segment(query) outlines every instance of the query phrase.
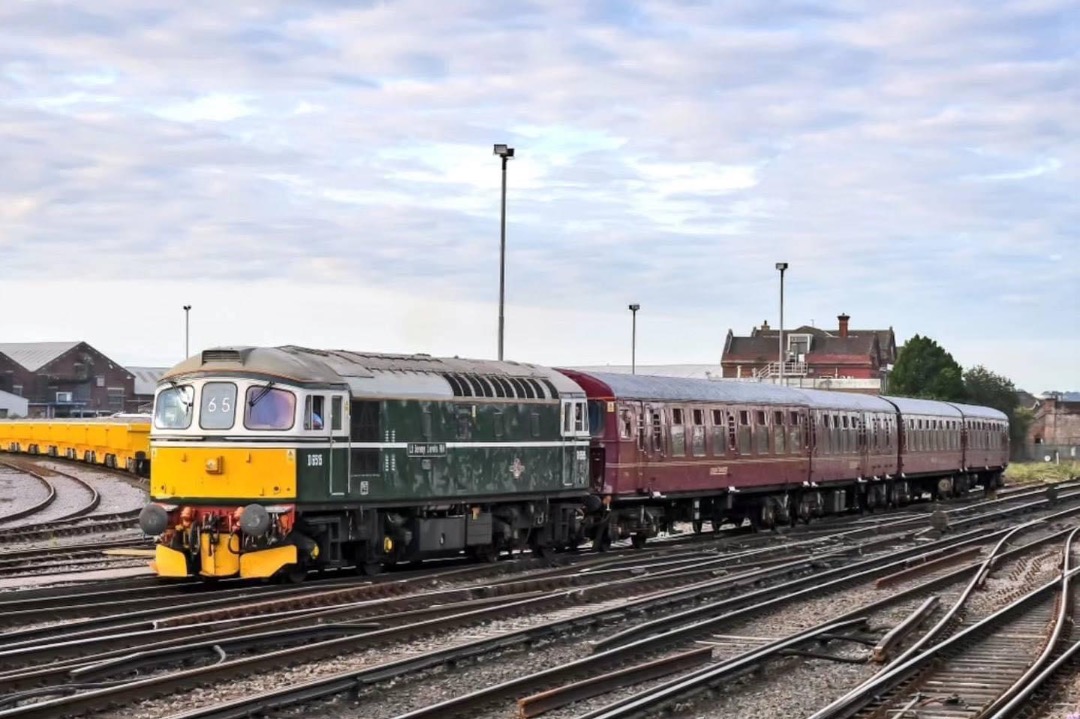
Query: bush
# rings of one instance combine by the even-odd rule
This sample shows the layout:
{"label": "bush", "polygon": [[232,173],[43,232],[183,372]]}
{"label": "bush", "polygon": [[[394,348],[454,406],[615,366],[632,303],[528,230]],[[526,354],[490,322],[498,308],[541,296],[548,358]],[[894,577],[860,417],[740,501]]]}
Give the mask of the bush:
{"label": "bush", "polygon": [[1005,472],[1006,481],[1017,484],[1022,484],[1046,482],[1061,482],[1080,476],[1080,462],[1072,461],[1066,461],[1059,464],[1051,462],[1031,462],[1013,463],[1008,466]]}

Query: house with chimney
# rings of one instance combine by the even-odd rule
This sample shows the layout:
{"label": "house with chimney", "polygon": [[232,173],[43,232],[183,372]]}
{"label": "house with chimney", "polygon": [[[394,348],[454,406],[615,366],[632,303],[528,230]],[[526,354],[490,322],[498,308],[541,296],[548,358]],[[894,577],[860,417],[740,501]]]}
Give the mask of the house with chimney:
{"label": "house with chimney", "polygon": [[851,329],[849,315],[840,313],[836,330],[805,325],[784,331],[782,339],[779,329],[770,327],[767,321],[752,329],[748,336],[736,336],[730,329],[727,334],[721,359],[721,374],[724,379],[778,383],[799,387],[876,394],[888,392],[888,376],[896,360],[897,348],[893,329]]}

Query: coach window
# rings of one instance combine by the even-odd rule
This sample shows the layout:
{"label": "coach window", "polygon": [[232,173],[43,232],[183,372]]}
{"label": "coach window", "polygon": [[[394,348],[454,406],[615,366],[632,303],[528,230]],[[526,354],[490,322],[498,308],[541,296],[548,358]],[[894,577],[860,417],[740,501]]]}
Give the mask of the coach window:
{"label": "coach window", "polygon": [[798,412],[793,411],[789,413],[789,431],[790,435],[789,452],[793,454],[799,454],[802,447],[802,436],[800,416]]}
{"label": "coach window", "polygon": [[723,456],[726,451],[726,440],[725,442],[726,429],[723,410],[718,409],[711,409],[712,427],[712,454],[715,456]]}
{"label": "coach window", "polygon": [[683,412],[683,408],[673,408],[671,411],[672,418],[670,432],[671,438],[672,456],[685,456],[685,433]]}
{"label": "coach window", "polygon": [[320,395],[308,395],[305,400],[305,406],[304,429],[311,431],[320,431],[325,429],[325,422],[324,405],[325,397]]}
{"label": "coach window", "polygon": [[245,428],[252,430],[267,430],[282,431],[291,429],[295,423],[296,397],[292,392],[269,387],[268,385],[256,385],[248,388],[246,395],[246,405]]}
{"label": "coach window", "polygon": [[603,437],[606,427],[606,418],[605,403],[600,400],[588,400],[588,424],[591,435],[595,438],[599,438]]}
{"label": "coach window", "polygon": [[235,408],[237,392],[237,386],[231,382],[208,382],[202,386],[200,410],[200,428],[211,430],[223,430],[232,428],[235,420]]}
{"label": "coach window", "polygon": [[705,456],[706,452],[705,441],[704,410],[700,408],[694,408],[691,410],[692,416],[692,454],[695,456]]}
{"label": "coach window", "polygon": [[752,439],[750,421],[750,412],[746,410],[739,410],[739,416],[738,439],[738,450],[741,455],[750,455],[752,451],[752,447],[751,443]]}
{"label": "coach window", "polygon": [[621,408],[619,414],[620,438],[624,440],[630,440],[633,436],[633,415],[630,409],[626,408]]}
{"label": "coach window", "polygon": [[787,436],[784,427],[784,411],[774,411],[773,416],[775,450],[775,454],[786,454],[786,444]]}
{"label": "coach window", "polygon": [[194,390],[190,385],[180,385],[163,390],[157,397],[155,404],[155,410],[154,423],[157,428],[164,429],[178,430],[189,429],[193,413]]}

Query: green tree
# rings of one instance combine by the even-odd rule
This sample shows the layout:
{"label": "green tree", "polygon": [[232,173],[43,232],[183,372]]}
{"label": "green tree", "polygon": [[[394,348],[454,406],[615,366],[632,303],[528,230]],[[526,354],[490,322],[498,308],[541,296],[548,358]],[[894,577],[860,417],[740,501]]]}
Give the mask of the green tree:
{"label": "green tree", "polygon": [[1024,446],[1028,429],[1033,418],[1032,413],[1019,405],[1019,398],[1013,382],[1004,376],[995,373],[980,365],[967,370],[964,374],[964,381],[969,403],[992,407],[1006,414],[1010,423],[1010,441],[1014,455],[1018,455]]}
{"label": "green tree", "polygon": [[952,356],[932,339],[916,335],[900,348],[894,369],[890,376],[889,393],[893,395],[950,401],[967,401],[962,369]]}

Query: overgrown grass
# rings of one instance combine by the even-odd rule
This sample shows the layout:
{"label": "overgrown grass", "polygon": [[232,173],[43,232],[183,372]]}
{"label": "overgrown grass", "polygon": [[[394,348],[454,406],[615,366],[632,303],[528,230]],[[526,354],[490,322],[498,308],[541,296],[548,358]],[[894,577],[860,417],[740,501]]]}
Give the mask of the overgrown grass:
{"label": "overgrown grass", "polygon": [[1080,462],[1072,461],[1063,461],[1059,464],[1051,462],[1029,462],[1013,463],[1008,466],[1005,472],[1006,482],[1020,484],[1054,482],[1061,482],[1080,475]]}

